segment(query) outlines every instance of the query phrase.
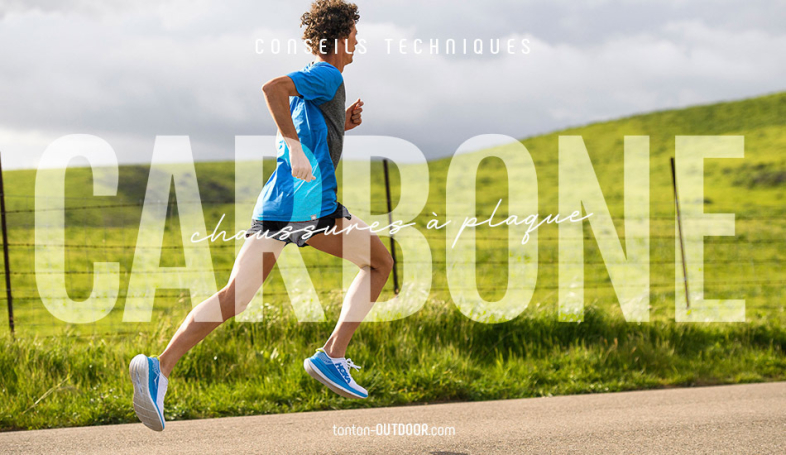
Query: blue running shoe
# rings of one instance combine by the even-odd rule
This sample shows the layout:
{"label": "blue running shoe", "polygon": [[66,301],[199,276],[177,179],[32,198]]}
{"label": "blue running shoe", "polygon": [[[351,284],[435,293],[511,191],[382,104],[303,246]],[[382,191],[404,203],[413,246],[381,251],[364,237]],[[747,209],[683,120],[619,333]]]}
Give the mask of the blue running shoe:
{"label": "blue running shoe", "polygon": [[149,428],[156,431],[162,431],[166,425],[163,412],[163,403],[168,385],[168,380],[160,371],[159,359],[139,354],[132,359],[129,370],[134,389],[133,403],[135,412],[140,421]]}
{"label": "blue running shoe", "polygon": [[368,397],[367,390],[357,384],[350,374],[350,368],[358,369],[362,368],[354,364],[351,359],[341,358],[332,358],[327,355],[323,348],[319,348],[313,356],[304,360],[304,368],[309,375],[320,382],[339,395],[349,398],[358,398],[363,399]]}

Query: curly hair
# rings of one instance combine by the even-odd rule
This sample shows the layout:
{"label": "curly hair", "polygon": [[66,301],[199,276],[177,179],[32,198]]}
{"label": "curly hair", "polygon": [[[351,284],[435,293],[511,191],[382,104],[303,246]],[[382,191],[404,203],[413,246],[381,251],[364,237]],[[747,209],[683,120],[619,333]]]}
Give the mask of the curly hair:
{"label": "curly hair", "polygon": [[351,32],[352,26],[360,19],[357,6],[353,3],[347,3],[342,0],[317,0],[312,3],[310,10],[301,16],[301,25],[306,27],[303,36],[314,55],[320,53],[320,41],[325,40],[323,47],[325,54],[330,54],[334,52],[335,44],[337,39],[347,38]]}

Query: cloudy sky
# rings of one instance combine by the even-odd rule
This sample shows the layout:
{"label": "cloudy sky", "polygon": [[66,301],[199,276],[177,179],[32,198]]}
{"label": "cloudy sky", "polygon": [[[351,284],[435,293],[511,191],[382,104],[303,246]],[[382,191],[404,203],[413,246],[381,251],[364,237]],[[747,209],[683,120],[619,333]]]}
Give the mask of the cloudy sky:
{"label": "cloudy sky", "polygon": [[[396,1],[357,1],[361,16],[358,39],[364,40],[366,51],[344,70],[348,101],[364,99],[364,125],[348,134],[392,136],[413,142],[428,158],[451,156],[462,142],[478,134],[503,134],[519,138],[570,126],[654,110],[749,97],[786,89],[786,2],[749,0],[635,1],[631,0],[471,1]],[[45,147],[62,135],[77,133],[98,135],[113,146],[121,163],[149,163],[156,135],[189,135],[195,160],[232,160],[236,135],[274,135],[275,128],[259,88],[269,79],[304,67],[312,58],[306,52],[274,54],[273,41],[285,42],[300,37],[299,17],[308,7],[310,0],[263,2],[257,0],[93,2],[82,0],[45,1],[3,0],[0,4],[0,144],[4,169],[37,167]],[[440,54],[411,52],[415,40],[440,40]],[[483,40],[483,54],[461,52],[462,40]],[[444,41],[457,40],[459,54],[444,55]],[[505,51],[506,42],[518,43],[528,39],[528,54],[516,43],[511,54]],[[487,47],[499,38],[504,50],[493,56]],[[403,39],[406,55],[398,50]]]}

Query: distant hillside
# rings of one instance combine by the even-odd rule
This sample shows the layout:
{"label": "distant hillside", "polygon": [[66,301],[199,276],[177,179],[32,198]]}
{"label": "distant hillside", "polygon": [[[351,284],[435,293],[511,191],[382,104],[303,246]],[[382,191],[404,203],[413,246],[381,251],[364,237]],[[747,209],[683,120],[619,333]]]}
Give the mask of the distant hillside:
{"label": "distant hillside", "polygon": [[[557,214],[557,176],[558,136],[582,135],[620,237],[624,235],[622,172],[623,142],[627,135],[648,135],[650,139],[650,166],[652,319],[673,320],[675,267],[674,212],[669,157],[674,155],[675,135],[744,135],[746,156],[742,159],[706,160],[705,211],[736,214],[736,236],[708,238],[705,242],[706,299],[745,298],[748,318],[786,318],[782,266],[786,256],[786,210],[784,206],[786,163],[786,92],[750,99],[640,115],[567,129],[522,140],[536,163],[540,215]],[[67,267],[76,272],[68,277],[71,298],[86,297],[92,288],[92,263],[118,261],[126,273],[131,267],[141,208],[134,205],[143,200],[149,171],[147,166],[121,166],[117,197],[92,197],[92,175],[86,167],[67,170],[67,242],[76,246],[67,252]],[[15,296],[19,296],[17,316],[20,327],[34,320],[48,331],[61,324],[46,313],[37,295],[32,259],[35,170],[5,171],[9,229]],[[208,162],[195,164],[206,226],[212,227],[226,213],[225,229],[244,229],[248,226],[234,226],[234,162]],[[428,203],[415,222],[429,238],[434,262],[433,296],[440,301],[451,301],[445,284],[445,234],[424,229],[433,212],[445,215],[445,181],[450,159],[429,161],[431,183]],[[487,301],[501,298],[508,269],[504,227],[494,231],[478,229],[478,282]],[[553,225],[540,228],[538,287],[527,311],[556,310],[557,260],[557,228]],[[586,306],[596,305],[619,316],[619,304],[591,231],[585,224]],[[489,215],[499,199],[504,200],[496,216],[507,214],[507,173],[499,159],[485,159],[478,175],[477,216]],[[224,284],[234,260],[234,249],[211,245],[217,281]],[[373,164],[372,213],[384,213],[386,206],[381,164]],[[339,288],[341,280],[331,269],[315,268],[311,275],[325,274],[319,282],[321,292]],[[178,249],[179,237],[176,210],[171,207],[165,243]],[[336,260],[312,251],[302,251],[309,264],[337,265]],[[184,265],[181,253],[170,248],[162,258],[162,266]],[[121,322],[123,299],[103,322],[109,327]],[[399,196],[399,170],[393,165],[391,186],[394,206]],[[188,309],[188,298],[168,300],[176,311]],[[271,288],[283,287],[279,277],[272,277]],[[123,274],[120,295],[124,295],[128,275]],[[269,175],[275,163],[265,162],[265,174]],[[119,205],[98,210],[78,207]],[[365,215],[357,208],[349,207],[359,218]],[[390,280],[384,293],[393,289]]]}

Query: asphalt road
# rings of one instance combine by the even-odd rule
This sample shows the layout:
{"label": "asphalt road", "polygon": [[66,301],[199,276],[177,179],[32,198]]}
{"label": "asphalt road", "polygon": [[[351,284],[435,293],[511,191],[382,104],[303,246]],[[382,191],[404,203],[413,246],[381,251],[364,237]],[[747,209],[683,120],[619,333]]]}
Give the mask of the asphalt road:
{"label": "asphalt road", "polygon": [[[459,403],[230,418],[167,423],[165,432],[156,433],[139,424],[88,427],[22,432],[0,433],[0,454],[135,454],[361,453],[485,454],[490,453],[604,453],[651,454],[786,453],[786,382],[776,383],[661,390],[467,403]],[[400,430],[413,432],[416,424],[422,429],[425,423],[432,429],[454,427],[454,435],[393,435]],[[357,435],[359,427],[390,431],[389,435]],[[349,427],[342,436],[340,427]]]}

